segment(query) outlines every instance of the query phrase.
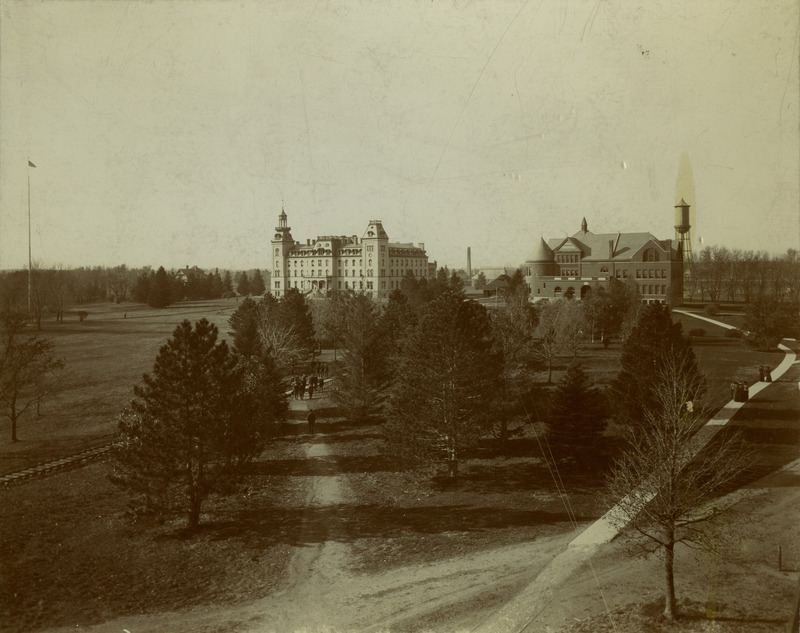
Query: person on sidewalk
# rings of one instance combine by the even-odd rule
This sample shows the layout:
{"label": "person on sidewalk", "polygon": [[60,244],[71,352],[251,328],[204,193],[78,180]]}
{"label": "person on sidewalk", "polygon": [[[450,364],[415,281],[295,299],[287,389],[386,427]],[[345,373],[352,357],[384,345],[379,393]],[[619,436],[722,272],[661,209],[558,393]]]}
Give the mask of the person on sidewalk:
{"label": "person on sidewalk", "polygon": [[315,421],[316,417],[313,409],[309,409],[309,412],[307,418],[309,433],[313,435],[314,433]]}

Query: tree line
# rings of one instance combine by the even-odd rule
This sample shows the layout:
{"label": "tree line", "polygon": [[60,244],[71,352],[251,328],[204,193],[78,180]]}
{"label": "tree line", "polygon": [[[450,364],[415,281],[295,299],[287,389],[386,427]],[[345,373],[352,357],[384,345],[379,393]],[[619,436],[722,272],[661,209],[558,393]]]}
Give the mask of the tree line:
{"label": "tree line", "polygon": [[750,303],[767,296],[779,303],[800,303],[800,262],[797,249],[789,249],[784,255],[772,257],[765,252],[745,251],[738,249],[729,249],[723,246],[706,246],[694,256],[690,265],[689,288],[692,299],[716,303],[727,302],[732,303],[737,302]]}
{"label": "tree line", "polygon": [[[266,293],[266,283],[260,270],[242,271],[205,272],[195,267],[179,270],[166,271],[162,266],[155,270],[149,267],[137,269],[121,265],[116,267],[46,268],[35,266],[30,272],[30,314],[40,329],[43,317],[52,316],[57,321],[63,321],[65,313],[72,306],[105,301],[121,302],[134,301],[160,308],[180,300],[217,299],[235,293],[244,296],[251,295],[258,296]],[[0,272],[0,311],[28,313],[29,270]]]}

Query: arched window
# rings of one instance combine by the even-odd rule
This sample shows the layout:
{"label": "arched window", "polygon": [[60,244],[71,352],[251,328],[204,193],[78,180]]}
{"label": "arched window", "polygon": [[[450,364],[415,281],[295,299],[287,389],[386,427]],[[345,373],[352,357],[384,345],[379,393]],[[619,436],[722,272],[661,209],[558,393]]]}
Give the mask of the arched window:
{"label": "arched window", "polygon": [[655,262],[659,261],[658,254],[656,250],[652,248],[645,250],[643,261],[648,262]]}
{"label": "arched window", "polygon": [[556,286],[554,289],[554,296],[559,297],[562,295],[562,290],[560,286]]}

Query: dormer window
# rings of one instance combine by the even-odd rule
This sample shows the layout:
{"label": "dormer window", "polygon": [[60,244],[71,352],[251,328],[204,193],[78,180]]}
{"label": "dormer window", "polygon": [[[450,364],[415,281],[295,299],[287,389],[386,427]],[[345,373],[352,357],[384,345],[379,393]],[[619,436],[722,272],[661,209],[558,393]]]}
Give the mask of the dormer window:
{"label": "dormer window", "polygon": [[374,231],[370,230],[369,232],[368,230],[368,237],[374,237]]}

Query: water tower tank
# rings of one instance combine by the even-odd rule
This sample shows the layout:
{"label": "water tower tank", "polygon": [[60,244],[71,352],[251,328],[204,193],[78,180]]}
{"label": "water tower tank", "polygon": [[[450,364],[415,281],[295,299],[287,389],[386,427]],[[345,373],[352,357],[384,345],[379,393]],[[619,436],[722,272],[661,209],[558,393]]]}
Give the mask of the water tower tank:
{"label": "water tower tank", "polygon": [[683,234],[689,231],[691,227],[690,214],[690,205],[687,204],[684,199],[681,199],[680,203],[675,206],[675,228],[678,233]]}

